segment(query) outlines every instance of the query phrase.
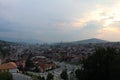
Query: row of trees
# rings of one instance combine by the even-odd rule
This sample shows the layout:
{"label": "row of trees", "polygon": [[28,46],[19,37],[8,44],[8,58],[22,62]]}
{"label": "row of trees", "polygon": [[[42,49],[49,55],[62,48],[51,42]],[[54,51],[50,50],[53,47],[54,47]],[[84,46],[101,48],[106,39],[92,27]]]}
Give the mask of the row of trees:
{"label": "row of trees", "polygon": [[120,80],[120,51],[115,49],[116,48],[112,48],[108,47],[109,48],[97,48],[95,53],[92,55],[88,57],[88,60],[87,58],[84,62],[83,60],[83,65],[81,69],[76,70],[76,76],[78,80]]}

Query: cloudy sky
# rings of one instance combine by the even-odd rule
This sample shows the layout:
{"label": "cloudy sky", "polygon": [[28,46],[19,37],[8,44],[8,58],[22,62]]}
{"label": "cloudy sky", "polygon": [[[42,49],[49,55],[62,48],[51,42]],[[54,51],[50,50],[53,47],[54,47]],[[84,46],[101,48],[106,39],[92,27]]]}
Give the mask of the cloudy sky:
{"label": "cloudy sky", "polygon": [[46,42],[50,42],[69,41],[74,41],[86,39],[91,38],[98,38],[111,41],[120,41],[120,36],[119,38],[120,32],[120,0],[0,0],[0,39],[15,40],[38,40]]}

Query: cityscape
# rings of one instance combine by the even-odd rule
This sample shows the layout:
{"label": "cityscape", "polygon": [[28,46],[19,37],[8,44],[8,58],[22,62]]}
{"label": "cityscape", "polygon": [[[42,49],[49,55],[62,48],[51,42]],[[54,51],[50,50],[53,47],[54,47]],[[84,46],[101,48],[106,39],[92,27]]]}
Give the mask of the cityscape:
{"label": "cityscape", "polygon": [[0,80],[120,80],[120,36],[119,38],[120,32],[120,0],[0,0]]}
{"label": "cityscape", "polygon": [[[94,39],[90,39],[82,41],[75,43],[77,42],[68,43],[64,43],[46,44],[26,44],[3,41],[0,41],[0,53],[1,59],[0,71],[6,71],[6,70],[13,74],[13,78],[14,80],[18,80],[18,77],[20,77],[20,80],[43,80],[41,79],[35,79],[38,78],[40,76],[45,78],[46,79],[47,79],[47,75],[50,74],[54,75],[54,80],[61,80],[63,79],[59,76],[61,75],[63,70],[67,70],[68,78],[68,80],[77,80],[75,72],[77,69],[81,69],[82,67],[82,62],[95,53],[96,49],[96,48],[101,47],[105,48],[109,47],[113,47],[116,48],[117,51],[120,51],[120,42],[108,42],[104,40],[96,39],[92,38]],[[91,41],[91,43],[87,43],[87,42],[87,41]],[[84,42],[85,41],[86,43],[82,43],[80,42]]]}

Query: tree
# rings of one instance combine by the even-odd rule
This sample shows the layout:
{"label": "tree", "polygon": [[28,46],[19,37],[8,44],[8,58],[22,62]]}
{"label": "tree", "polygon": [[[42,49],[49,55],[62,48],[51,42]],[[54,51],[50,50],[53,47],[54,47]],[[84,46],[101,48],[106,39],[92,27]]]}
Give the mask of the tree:
{"label": "tree", "polygon": [[118,55],[115,60],[111,63],[110,72],[109,80],[120,80],[120,55]]}
{"label": "tree", "polygon": [[42,80],[42,77],[40,75],[36,78],[39,80]]}
{"label": "tree", "polygon": [[10,55],[10,51],[7,47],[6,49],[1,49],[1,52],[4,59],[5,57]]}
{"label": "tree", "polygon": [[47,78],[46,80],[54,80],[54,75],[50,73],[48,73]]}
{"label": "tree", "polygon": [[7,72],[0,72],[0,80],[13,80],[13,77],[11,73]]}
{"label": "tree", "polygon": [[21,66],[18,66],[19,71],[25,72],[24,71],[23,65],[19,65]]}
{"label": "tree", "polygon": [[41,77],[41,80],[45,80],[45,77]]}
{"label": "tree", "polygon": [[39,80],[45,80],[45,78],[40,76],[40,75],[36,78]]}
{"label": "tree", "polygon": [[77,69],[75,72],[75,73],[77,80],[80,80],[82,75],[81,72],[82,72],[81,69]]}
{"label": "tree", "polygon": [[[83,60],[83,65],[81,70],[77,70],[76,72],[76,76],[78,79],[79,80],[112,80],[112,78],[115,79],[116,77],[119,78],[118,80],[120,79],[120,76],[111,76],[114,75],[120,75],[120,71],[120,67],[119,68],[117,67],[119,65],[120,65],[120,58],[118,53],[115,48],[111,48],[109,47],[107,48],[96,48],[96,49],[95,53],[88,57],[88,60],[87,58],[84,62]],[[119,72],[119,73],[114,73],[112,72],[116,72],[116,71],[118,72],[117,70],[115,70],[116,67],[119,69]],[[117,65],[116,63],[117,61]],[[79,75],[80,74],[82,75]]]}
{"label": "tree", "polygon": [[68,80],[68,77],[67,70],[63,70],[61,74],[60,75],[62,79],[67,80]]}
{"label": "tree", "polygon": [[30,54],[27,59],[26,62],[25,70],[30,70],[28,69],[34,66],[34,65],[32,61],[31,60],[31,59],[33,55],[31,54]]}

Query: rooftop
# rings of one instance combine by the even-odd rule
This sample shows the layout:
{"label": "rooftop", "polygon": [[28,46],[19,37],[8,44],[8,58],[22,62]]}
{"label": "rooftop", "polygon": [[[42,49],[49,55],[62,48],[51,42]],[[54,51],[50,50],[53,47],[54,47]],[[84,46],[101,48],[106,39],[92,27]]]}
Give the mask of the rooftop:
{"label": "rooftop", "polygon": [[13,62],[8,62],[10,63],[5,63],[0,65],[0,70],[7,69],[12,69],[17,68],[17,65]]}

